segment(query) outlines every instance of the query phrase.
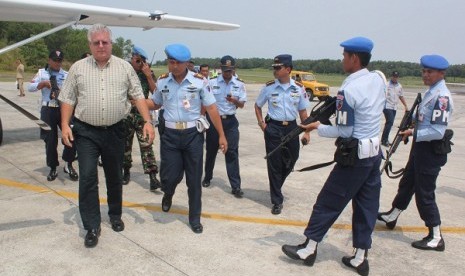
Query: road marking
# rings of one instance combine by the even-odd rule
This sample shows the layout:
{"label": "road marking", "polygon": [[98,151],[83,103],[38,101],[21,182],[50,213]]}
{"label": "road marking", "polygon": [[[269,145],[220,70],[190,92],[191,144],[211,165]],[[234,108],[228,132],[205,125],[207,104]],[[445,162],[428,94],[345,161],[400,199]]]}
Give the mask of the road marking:
{"label": "road marking", "polygon": [[[307,227],[307,221],[290,220],[282,219],[274,219],[255,217],[240,216],[224,214],[202,212],[201,216],[208,219],[232,221],[252,223],[272,225]],[[0,178],[0,185],[41,193],[49,193],[67,198],[78,199],[78,193],[59,190],[52,190],[45,187],[8,180],[9,179]],[[398,226],[394,229],[390,230],[385,227],[377,224],[374,231],[397,232],[426,232],[428,228],[421,226]],[[162,212],[161,206],[157,205],[140,204],[138,203],[123,201],[123,207],[141,209],[158,212]],[[444,233],[461,234],[465,234],[465,227],[441,227],[441,231]],[[350,230],[353,228],[348,224],[333,224],[331,228],[341,230]],[[173,208],[169,212],[170,214],[189,215],[187,210]],[[106,198],[100,198],[100,203],[107,203]]]}

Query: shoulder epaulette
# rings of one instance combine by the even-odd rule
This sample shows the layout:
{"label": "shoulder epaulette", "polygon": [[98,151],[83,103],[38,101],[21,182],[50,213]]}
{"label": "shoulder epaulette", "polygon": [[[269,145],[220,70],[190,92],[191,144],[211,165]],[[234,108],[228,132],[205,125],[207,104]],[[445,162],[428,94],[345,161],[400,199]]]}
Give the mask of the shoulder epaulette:
{"label": "shoulder epaulette", "polygon": [[195,73],[194,76],[195,77],[200,79],[204,79],[204,76],[203,75],[199,73]]}
{"label": "shoulder epaulette", "polygon": [[160,75],[159,79],[163,79],[168,77],[169,75],[169,73],[165,73],[165,74]]}
{"label": "shoulder epaulette", "polygon": [[303,84],[301,82],[295,81],[296,85],[300,87],[303,87]]}
{"label": "shoulder epaulette", "polygon": [[275,83],[275,80],[271,80],[267,82],[266,81],[266,86],[269,86]]}
{"label": "shoulder epaulette", "polygon": [[242,79],[238,78],[236,78],[236,80],[241,82],[244,83],[244,81]]}

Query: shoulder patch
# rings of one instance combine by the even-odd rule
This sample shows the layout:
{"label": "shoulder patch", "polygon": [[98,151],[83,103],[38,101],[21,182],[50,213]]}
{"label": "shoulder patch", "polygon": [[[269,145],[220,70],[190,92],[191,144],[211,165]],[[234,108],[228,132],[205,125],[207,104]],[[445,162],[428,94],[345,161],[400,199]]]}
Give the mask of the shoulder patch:
{"label": "shoulder patch", "polygon": [[168,77],[169,75],[169,73],[165,73],[165,74],[160,75],[159,79],[163,79]]}
{"label": "shoulder patch", "polygon": [[296,85],[300,87],[303,87],[303,84],[301,82],[295,81]]}
{"label": "shoulder patch", "polygon": [[204,76],[203,75],[199,73],[195,73],[194,76],[195,77],[203,80],[204,78]]}
{"label": "shoulder patch", "polygon": [[275,82],[274,78],[273,80],[271,80],[267,82],[266,81],[266,86],[269,86],[275,83]]}

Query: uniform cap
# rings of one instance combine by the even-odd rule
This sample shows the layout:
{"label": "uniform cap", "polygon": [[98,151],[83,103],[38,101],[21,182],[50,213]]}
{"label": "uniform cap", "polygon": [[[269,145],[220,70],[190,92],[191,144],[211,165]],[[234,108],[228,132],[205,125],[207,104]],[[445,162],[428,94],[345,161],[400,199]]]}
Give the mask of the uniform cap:
{"label": "uniform cap", "polygon": [[397,71],[393,71],[391,75],[393,77],[399,77],[399,72]]}
{"label": "uniform cap", "polygon": [[344,48],[344,51],[351,52],[363,52],[370,53],[373,48],[374,44],[373,43],[370,39],[363,37],[354,37],[341,43],[340,46]]}
{"label": "uniform cap", "polygon": [[173,59],[178,61],[181,62],[188,62],[191,58],[191,54],[189,49],[185,45],[181,44],[170,44],[165,47],[165,53],[169,59]]}
{"label": "uniform cap", "polygon": [[227,71],[236,69],[235,68],[235,66],[236,62],[234,58],[228,55],[224,56],[220,59],[221,67],[222,71]]}
{"label": "uniform cap", "polygon": [[137,46],[134,46],[132,52],[133,55],[138,55],[145,60],[147,59],[147,55],[145,51],[141,48]]}
{"label": "uniform cap", "polygon": [[288,54],[282,54],[275,57],[273,62],[272,67],[279,66],[284,66],[288,67],[292,66],[292,56]]}
{"label": "uniform cap", "polygon": [[55,60],[63,60],[64,56],[63,52],[59,50],[54,50],[50,52],[49,57],[50,59]]}
{"label": "uniform cap", "polygon": [[425,55],[421,57],[420,62],[422,67],[427,68],[439,70],[446,70],[449,66],[449,64],[447,60],[443,57],[439,55]]}

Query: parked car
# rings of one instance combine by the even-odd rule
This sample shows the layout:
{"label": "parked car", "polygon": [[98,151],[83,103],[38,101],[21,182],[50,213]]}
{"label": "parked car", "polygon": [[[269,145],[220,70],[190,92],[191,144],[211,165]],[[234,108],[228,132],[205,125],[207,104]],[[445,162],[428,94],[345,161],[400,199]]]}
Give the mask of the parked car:
{"label": "parked car", "polygon": [[320,100],[324,100],[324,98],[330,95],[329,85],[323,83],[319,83],[316,79],[314,74],[312,72],[298,71],[291,71],[291,78],[303,84],[305,88],[308,97],[311,102],[316,96]]}

